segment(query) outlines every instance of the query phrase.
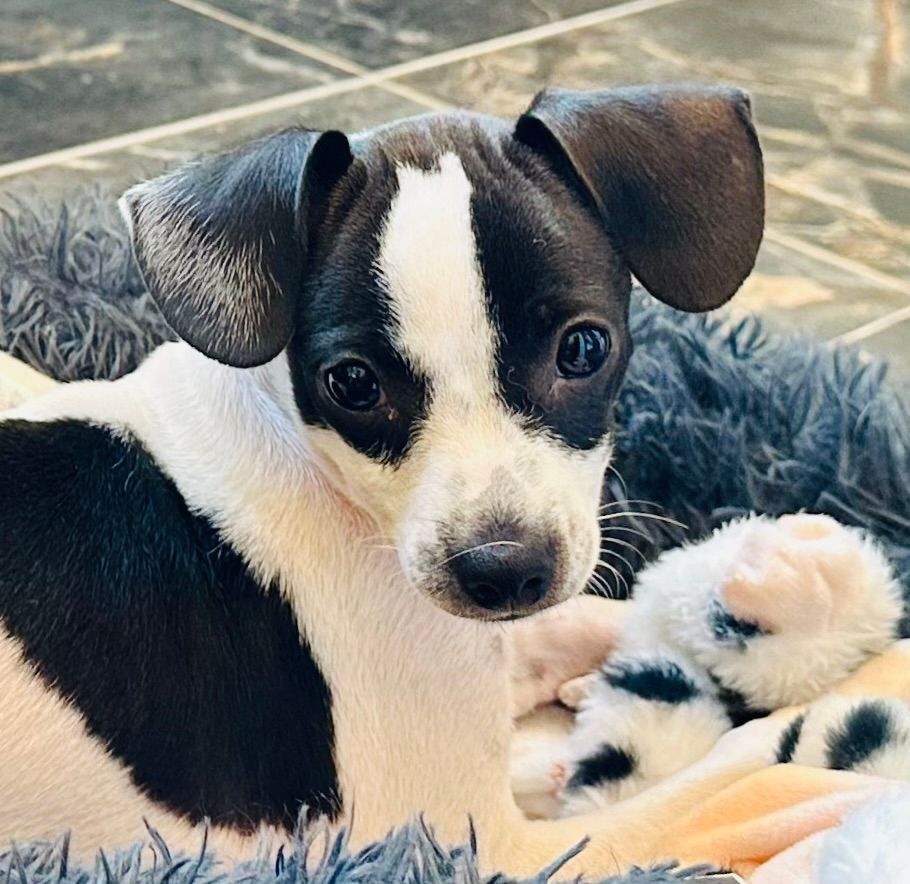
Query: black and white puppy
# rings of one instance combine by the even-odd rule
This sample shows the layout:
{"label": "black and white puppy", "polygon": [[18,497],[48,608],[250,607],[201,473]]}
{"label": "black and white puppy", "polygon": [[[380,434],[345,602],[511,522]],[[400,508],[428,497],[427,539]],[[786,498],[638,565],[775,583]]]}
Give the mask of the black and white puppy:
{"label": "black and white puppy", "polygon": [[472,816],[486,864],[516,873],[539,866],[589,832],[595,836],[582,865],[600,872],[644,853],[662,824],[651,808],[552,822],[525,822],[509,795],[510,632],[495,622],[541,611],[585,589],[599,556],[598,512],[603,474],[611,458],[611,405],[631,351],[627,321],[631,272],[658,298],[686,311],[708,310],[728,301],[753,266],[763,226],[762,162],[746,96],[732,89],[673,87],[590,92],[546,91],[515,124],[469,112],[420,116],[354,136],[292,129],[132,188],[123,199],[144,279],[182,343],[164,345],[122,381],[70,384],[9,414],[0,425],[0,795],[0,837],[54,836],[71,827],[82,850],[132,842],[146,817],[178,846],[198,843],[198,825],[210,819],[218,845],[241,852],[261,831],[287,832],[303,807],[354,824],[357,840],[371,839],[422,810],[445,838],[462,838]]}

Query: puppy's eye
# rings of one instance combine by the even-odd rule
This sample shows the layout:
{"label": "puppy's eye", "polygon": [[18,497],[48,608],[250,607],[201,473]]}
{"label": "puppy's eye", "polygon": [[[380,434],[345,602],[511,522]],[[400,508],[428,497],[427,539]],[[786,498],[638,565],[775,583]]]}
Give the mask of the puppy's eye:
{"label": "puppy's eye", "polygon": [[610,345],[609,338],[606,332],[594,326],[578,326],[566,332],[560,343],[557,356],[557,367],[561,375],[568,378],[582,378],[590,376],[600,369],[606,360]]}
{"label": "puppy's eye", "polygon": [[336,404],[349,411],[367,411],[373,409],[381,400],[382,392],[379,382],[374,372],[365,364],[356,360],[345,360],[330,368],[325,373],[324,380],[327,391]]}

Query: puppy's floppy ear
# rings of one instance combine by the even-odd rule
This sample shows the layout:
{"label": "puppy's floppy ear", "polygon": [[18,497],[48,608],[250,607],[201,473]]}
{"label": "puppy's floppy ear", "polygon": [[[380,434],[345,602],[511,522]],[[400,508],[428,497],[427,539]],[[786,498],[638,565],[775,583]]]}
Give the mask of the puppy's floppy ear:
{"label": "puppy's floppy ear", "polygon": [[180,337],[205,354],[229,365],[248,367],[269,361],[283,349],[292,334],[296,300],[301,295],[308,237],[307,224],[310,203],[321,198],[346,170],[352,158],[348,141],[342,133],[289,129],[234,151],[199,161],[127,190],[120,205],[130,227],[138,263],[151,293],[169,324]]}
{"label": "puppy's floppy ear", "polygon": [[748,95],[734,88],[690,86],[653,86],[582,92],[548,90],[539,94],[517,124],[516,137],[546,155],[590,198],[634,274],[652,294],[676,308],[694,312],[716,308],[731,298],[752,269],[762,236],[764,216],[763,166],[760,147],[752,123]]}

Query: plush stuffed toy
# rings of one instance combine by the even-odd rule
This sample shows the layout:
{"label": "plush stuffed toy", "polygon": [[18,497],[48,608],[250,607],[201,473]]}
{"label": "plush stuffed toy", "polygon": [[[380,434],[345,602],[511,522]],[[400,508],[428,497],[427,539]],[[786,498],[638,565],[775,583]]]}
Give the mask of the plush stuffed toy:
{"label": "plush stuffed toy", "polygon": [[892,778],[910,779],[910,708],[900,700],[830,696],[812,704],[871,656],[882,652],[896,639],[904,610],[901,590],[881,549],[868,537],[825,516],[799,514],[773,519],[754,516],[727,524],[704,541],[668,551],[639,574],[632,601],[611,603],[620,614],[608,659],[593,673],[566,681],[556,691],[564,707],[578,711],[566,734],[565,714],[552,709],[516,740],[512,779],[516,794],[525,810],[536,816],[575,815],[634,795],[701,759],[730,728],[785,706],[813,703],[788,727],[775,751],[778,761],[872,773]]}

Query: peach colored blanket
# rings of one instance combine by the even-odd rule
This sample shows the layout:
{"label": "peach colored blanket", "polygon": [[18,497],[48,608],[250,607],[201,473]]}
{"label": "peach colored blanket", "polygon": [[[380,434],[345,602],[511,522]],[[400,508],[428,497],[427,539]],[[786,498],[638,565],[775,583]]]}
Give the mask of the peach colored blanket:
{"label": "peach colored blanket", "polygon": [[[693,862],[711,862],[730,867],[756,884],[820,881],[817,865],[827,839],[837,835],[837,828],[854,810],[899,791],[906,802],[910,802],[910,788],[892,781],[843,771],[824,770],[788,764],[774,766],[750,774],[723,789],[680,818],[667,837],[668,853]],[[839,687],[837,693],[852,696],[894,697],[910,702],[910,640],[896,643],[889,651],[870,661]],[[893,830],[882,834],[895,841],[895,848],[906,853],[910,832]],[[861,855],[864,848],[877,849],[877,844],[855,844],[856,852]],[[774,716],[791,718],[795,710],[780,710]],[[906,867],[906,877],[897,880],[910,881],[910,867]]]}

